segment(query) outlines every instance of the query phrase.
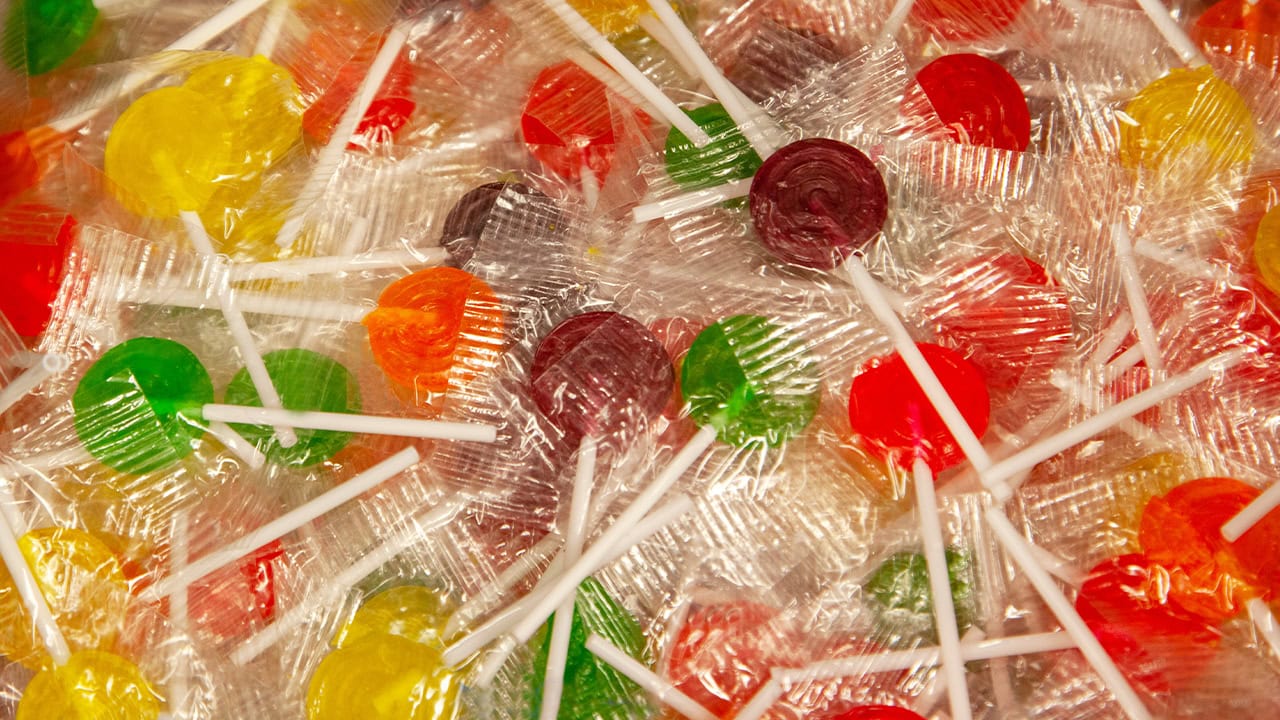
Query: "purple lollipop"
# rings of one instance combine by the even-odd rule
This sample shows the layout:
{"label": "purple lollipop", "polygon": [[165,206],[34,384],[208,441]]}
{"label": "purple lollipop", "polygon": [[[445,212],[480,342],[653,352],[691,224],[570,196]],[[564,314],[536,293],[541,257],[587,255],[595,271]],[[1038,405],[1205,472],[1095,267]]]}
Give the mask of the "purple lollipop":
{"label": "purple lollipop", "polygon": [[591,312],[572,317],[557,325],[539,344],[532,363],[531,388],[533,398],[541,413],[564,433],[567,441],[576,446],[585,437],[619,436],[622,443],[660,414],[671,396],[674,384],[674,372],[671,361],[660,341],[640,322],[615,312]]}
{"label": "purple lollipop", "polygon": [[818,269],[832,270],[862,247],[879,232],[887,216],[888,201],[886,187],[878,170],[868,157],[848,144],[828,139],[807,139],[785,146],[769,157],[755,174],[750,190],[750,212],[757,233],[765,248],[785,262]]}

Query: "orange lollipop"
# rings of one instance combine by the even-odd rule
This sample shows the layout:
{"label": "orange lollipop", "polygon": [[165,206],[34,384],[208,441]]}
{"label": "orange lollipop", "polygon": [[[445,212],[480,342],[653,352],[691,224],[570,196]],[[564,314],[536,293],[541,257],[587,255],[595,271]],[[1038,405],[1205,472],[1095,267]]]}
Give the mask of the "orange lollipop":
{"label": "orange lollipop", "polygon": [[1192,30],[1193,37],[1200,46],[1215,53],[1227,56],[1239,61],[1275,69],[1280,66],[1280,0],[1221,0],[1204,12],[1196,22]]}
{"label": "orange lollipop", "polygon": [[494,365],[502,346],[503,316],[500,302],[489,286],[467,272],[453,268],[441,267],[421,270],[392,283],[379,297],[378,306],[363,321],[368,330],[370,345],[375,361],[391,381],[413,392],[416,404],[426,404],[430,396],[444,393],[452,386],[470,381]]}

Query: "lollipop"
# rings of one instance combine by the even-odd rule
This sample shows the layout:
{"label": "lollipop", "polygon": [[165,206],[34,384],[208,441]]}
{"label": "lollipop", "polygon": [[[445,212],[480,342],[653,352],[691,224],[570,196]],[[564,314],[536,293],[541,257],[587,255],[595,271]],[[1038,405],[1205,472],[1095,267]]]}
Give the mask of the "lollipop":
{"label": "lollipop", "polygon": [[493,365],[502,343],[503,315],[500,302],[487,285],[468,273],[452,268],[432,268],[411,274],[389,285],[379,297],[379,306],[362,320],[369,332],[369,343],[375,360],[390,380],[409,391],[417,404],[424,404],[456,385],[475,379]]}
{"label": "lollipop", "polygon": [[91,33],[99,12],[91,0],[16,0],[10,6],[3,36],[5,61],[10,68],[33,76],[42,75],[55,69],[80,49]]}
{"label": "lollipop", "polygon": [[957,41],[978,40],[1007,31],[1017,19],[1025,4],[1025,0],[996,0],[990,3],[979,0],[914,0],[911,10],[910,18],[943,39]]}
{"label": "lollipop", "polygon": [[1266,67],[1275,68],[1280,61],[1280,6],[1275,0],[1220,0],[1204,11],[1196,21],[1192,29],[1192,36],[1198,45],[1217,54],[1225,55],[1239,61]]}
{"label": "lollipop", "polygon": [[[876,569],[863,588],[878,605],[881,622],[895,632],[895,636],[908,643],[916,636],[934,634],[931,592],[926,559],[921,553],[903,552],[889,557]],[[960,632],[965,631],[972,625],[977,613],[973,587],[974,572],[970,555],[956,548],[947,548],[945,552],[946,568],[950,593],[955,600],[956,622]]]}
{"label": "lollipop", "polygon": [[61,285],[65,262],[78,226],[76,220],[67,212],[41,203],[16,203],[0,211],[0,223],[22,227],[23,234],[0,238],[0,251],[6,262],[0,266],[0,283],[10,290],[0,296],[0,309],[21,336],[38,336],[48,323]]}
{"label": "lollipop", "polygon": [[[398,53],[346,146],[350,150],[366,149],[390,141],[397,132],[406,125],[416,109],[411,90],[415,81],[414,67],[405,54]],[[339,68],[333,82],[306,111],[303,117],[303,128],[308,136],[320,142],[329,141],[345,110],[349,107],[368,71],[380,44],[385,39],[375,37],[372,41],[362,44],[351,59]],[[327,33],[314,33],[313,39],[326,38]]]}
{"label": "lollipop", "polygon": [[1266,212],[1258,224],[1254,241],[1253,256],[1259,271],[1259,278],[1266,287],[1274,293],[1280,294],[1280,205]]}
{"label": "lollipop", "polygon": [[903,113],[922,129],[942,129],[954,142],[1020,152],[1025,151],[1030,141],[1031,125],[1027,102],[1017,81],[1000,65],[977,54],[955,54],[941,57],[925,66],[916,74],[915,82],[903,100]]}
{"label": "lollipop", "polygon": [[713,138],[712,142],[701,149],[696,147],[678,129],[672,128],[666,139],[664,157],[667,171],[672,180],[683,187],[694,190],[715,186],[754,175],[761,163],[759,155],[751,148],[732,118],[719,103],[690,110],[688,115]]}
{"label": "lollipop", "polygon": [[520,183],[496,182],[482,185],[464,194],[451,209],[444,221],[440,242],[458,266],[465,267],[473,258],[484,235],[485,229],[494,213],[501,210],[503,219],[511,217],[520,229],[533,238],[547,244],[555,243],[564,232],[568,220],[555,202],[541,191]]}

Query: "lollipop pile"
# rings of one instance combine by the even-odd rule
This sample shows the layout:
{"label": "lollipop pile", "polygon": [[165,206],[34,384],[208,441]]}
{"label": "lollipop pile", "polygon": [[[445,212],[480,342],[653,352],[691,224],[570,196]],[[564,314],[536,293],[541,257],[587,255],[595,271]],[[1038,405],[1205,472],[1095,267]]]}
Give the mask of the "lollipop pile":
{"label": "lollipop pile", "polygon": [[10,0],[4,8],[0,124],[0,718],[55,719],[557,720],[1046,720],[1280,716],[1280,4],[1273,0],[645,0]]}

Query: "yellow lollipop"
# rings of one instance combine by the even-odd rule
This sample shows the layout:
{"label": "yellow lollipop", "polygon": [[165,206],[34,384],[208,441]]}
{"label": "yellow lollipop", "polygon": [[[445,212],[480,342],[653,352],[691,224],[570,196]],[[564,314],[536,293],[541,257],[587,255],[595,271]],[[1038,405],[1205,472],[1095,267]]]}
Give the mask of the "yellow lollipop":
{"label": "yellow lollipop", "polygon": [[1254,258],[1259,271],[1260,279],[1265,286],[1274,293],[1280,294],[1280,205],[1266,212],[1258,226],[1254,243]]}
{"label": "yellow lollipop", "polygon": [[311,680],[306,701],[309,720],[449,720],[457,714],[457,695],[463,679],[453,668],[445,664],[438,649],[396,635],[376,633],[367,635],[331,653],[321,662]]}
{"label": "yellow lollipop", "polygon": [[206,207],[216,188],[216,181],[232,168],[229,138],[233,128],[216,102],[188,88],[166,87],[145,94],[128,107],[112,127],[105,150],[105,173],[123,191],[121,202],[139,214],[157,217],[172,217],[184,210],[198,212]]}
{"label": "yellow lollipop", "polygon": [[89,650],[72,654],[64,665],[39,672],[27,686],[17,708],[16,720],[47,720],[69,718],[77,720],[153,720],[160,715],[160,698],[132,662],[111,653]]}
{"label": "yellow lollipop", "polygon": [[1141,547],[1138,541],[1139,526],[1143,511],[1151,499],[1166,492],[1192,477],[1192,469],[1187,459],[1179,454],[1168,452],[1162,452],[1145,456],[1123,467],[1109,484],[1113,493],[1111,513],[1108,522],[1110,533],[1118,542],[1117,552],[1141,552]]}
{"label": "yellow lollipop", "polygon": [[[111,645],[123,625],[128,597],[127,583],[117,558],[103,542],[90,534],[74,529],[44,528],[27,533],[18,540],[18,545],[67,640],[72,649],[98,649]],[[0,651],[12,660],[35,669],[50,667],[51,660],[40,639],[33,633],[33,623],[8,571],[0,566]]]}
{"label": "yellow lollipop", "polygon": [[207,64],[192,72],[182,87],[200,94],[221,108],[233,129],[229,139],[237,180],[252,180],[301,140],[303,107],[301,93],[288,71],[259,55],[252,58],[228,56]]}
{"label": "yellow lollipop", "polygon": [[635,29],[638,20],[642,14],[650,12],[647,3],[630,0],[567,0],[569,4],[593,26],[606,36],[622,35]]}
{"label": "yellow lollipop", "polygon": [[444,650],[443,629],[453,609],[441,594],[422,586],[399,586],[384,591],[366,600],[353,617],[335,636],[333,645],[338,648],[347,647],[369,636],[383,634],[398,636],[440,651]]}
{"label": "yellow lollipop", "polygon": [[1254,144],[1254,119],[1240,96],[1230,85],[1215,77],[1211,68],[1205,66],[1188,70],[1176,69],[1142,89],[1126,106],[1119,126],[1120,158],[1125,165],[1172,177],[1178,182],[1203,182],[1233,167],[1248,163],[1252,156]]}

